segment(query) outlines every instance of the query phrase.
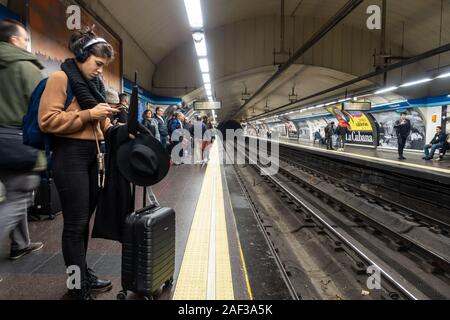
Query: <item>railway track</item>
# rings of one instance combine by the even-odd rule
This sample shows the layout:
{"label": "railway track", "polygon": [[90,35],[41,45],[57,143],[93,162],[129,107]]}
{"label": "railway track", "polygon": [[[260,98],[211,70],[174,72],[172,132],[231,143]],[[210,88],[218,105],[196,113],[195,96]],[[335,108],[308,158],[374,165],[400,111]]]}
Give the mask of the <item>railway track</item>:
{"label": "railway track", "polygon": [[[417,217],[412,221],[407,218],[416,212],[376,197],[327,175],[292,159],[287,155],[282,153],[279,174],[272,176],[266,176],[265,181],[283,198],[289,203],[293,203],[300,208],[299,213],[308,221],[312,221],[320,232],[325,231],[334,242],[337,248],[357,257],[360,273],[364,273],[368,266],[376,268],[379,272],[390,298],[397,299],[450,299],[450,290],[448,250],[448,236],[443,232],[429,232],[442,240],[440,251],[436,250],[426,243],[422,243],[407,233],[414,229],[424,230],[424,224],[419,223]],[[377,207],[375,211],[383,212],[391,218],[396,214],[403,224],[395,226],[380,222],[365,211],[369,207]],[[257,175],[263,174],[266,169],[258,163],[251,165]],[[445,230],[446,226],[442,221],[430,219],[434,225],[439,224],[440,230]],[[337,193],[330,192],[333,188],[339,189]],[[425,221],[428,217],[421,216],[421,221]],[[247,149],[247,159],[251,152]],[[358,206],[351,202],[358,201]]]}
{"label": "railway track", "polygon": [[[301,169],[318,177],[332,181],[344,190],[352,193],[360,197],[369,199],[372,203],[381,205],[387,210],[394,212],[404,217],[410,221],[418,222],[427,227],[434,233],[440,233],[449,236],[450,234],[450,218],[445,211],[444,218],[437,215],[433,215],[433,211],[440,209],[435,207],[419,210],[385,197],[380,192],[376,193],[362,188],[356,183],[352,181],[347,182],[347,180],[335,175],[328,174],[314,166],[303,161],[293,160],[297,158],[298,152],[287,149],[280,145],[280,159],[285,163]],[[428,213],[424,213],[425,209]],[[441,208],[440,210],[445,210]]]}

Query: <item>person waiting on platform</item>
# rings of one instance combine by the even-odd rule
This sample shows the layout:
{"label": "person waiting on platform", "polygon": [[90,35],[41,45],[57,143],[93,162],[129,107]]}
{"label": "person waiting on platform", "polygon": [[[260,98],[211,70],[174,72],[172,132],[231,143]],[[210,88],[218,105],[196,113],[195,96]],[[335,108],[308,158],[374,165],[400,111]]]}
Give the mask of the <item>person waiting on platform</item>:
{"label": "person waiting on platform", "polygon": [[[118,109],[120,105],[120,102],[119,95],[114,89],[110,88],[106,90],[106,97],[105,95],[106,102],[111,108]],[[111,115],[110,118],[111,123],[116,123],[116,115]]]}
{"label": "person waiting on platform", "polygon": [[155,119],[158,123],[158,128],[160,136],[160,141],[166,149],[168,147],[169,141],[169,135],[168,128],[165,121],[164,116],[164,110],[160,107],[156,107],[156,112],[154,117]]}
{"label": "person waiting on platform", "polygon": [[322,139],[321,133],[319,128],[314,134],[314,139],[313,143],[315,146],[316,141],[320,141],[318,142],[321,143]]}
{"label": "person waiting on platform", "polygon": [[396,121],[394,128],[395,129],[398,141],[398,150],[399,160],[406,160],[406,159],[403,155],[404,149],[408,138],[411,132],[411,124],[410,120],[406,118],[406,113],[402,113],[400,118],[401,119]]}
{"label": "person waiting on platform", "polygon": [[190,133],[192,138],[193,138],[194,143],[193,164],[202,164],[204,163],[203,158],[202,145],[203,147],[203,138],[205,133],[207,129],[205,124],[203,123],[202,118],[201,116],[197,115],[195,119],[197,120],[193,123],[193,125],[190,129]]}
{"label": "person waiting on platform", "polygon": [[[178,146],[178,145],[183,143],[184,138],[183,133],[179,131],[184,129],[184,123],[185,117],[183,113],[179,112],[178,112],[173,115],[177,118],[175,118],[170,122],[169,127],[170,136],[171,142],[171,151]],[[180,161],[181,162],[178,162],[174,160],[174,165],[177,166],[182,164],[183,162],[184,152],[184,148],[180,148],[178,156]]]}
{"label": "person waiting on platform", "polygon": [[119,97],[120,102],[119,103],[117,107],[119,111],[119,113],[115,115],[114,120],[114,124],[127,124],[128,120],[128,112],[129,108],[128,95],[126,94],[120,94]]}
{"label": "person waiting on platform", "polygon": [[149,109],[145,110],[142,116],[142,125],[147,128],[158,141],[160,141],[160,136],[158,128],[158,123],[154,117],[153,119],[153,114],[151,110]]}
{"label": "person waiting on platform", "polygon": [[333,136],[335,133],[335,122],[330,122],[325,128],[325,136],[326,140],[327,150],[334,150],[333,145]]}
{"label": "person waiting on platform", "polygon": [[[87,265],[87,256],[90,221],[97,206],[100,193],[99,172],[99,166],[103,166],[98,155],[99,143],[103,140],[111,126],[110,117],[118,111],[105,103],[105,88],[101,77],[106,66],[114,60],[114,49],[106,40],[97,37],[91,27],[73,33],[69,42],[69,48],[75,57],[67,60],[61,65],[61,70],[54,73],[50,76],[40,102],[39,113],[39,125],[44,132],[53,135],[53,145],[54,151],[52,159],[55,183],[57,187],[61,201],[64,222],[62,240],[62,250],[66,267],[77,266],[80,272],[80,288],[69,290],[69,295],[78,300],[92,300],[92,292],[102,293],[112,289],[112,283],[108,280],[100,280]],[[75,97],[67,109],[64,107],[68,84]]]}
{"label": "person waiting on platform", "polygon": [[442,131],[442,127],[438,126],[436,129],[436,133],[430,144],[426,145],[425,145],[424,149],[425,157],[423,157],[423,159],[428,161],[433,159],[436,151],[443,148],[447,140],[447,135]]}
{"label": "person waiting on platform", "polygon": [[338,136],[338,151],[344,151],[345,146],[347,139],[347,135],[349,132],[349,128],[348,124],[345,120],[341,120],[336,130],[336,132]]}

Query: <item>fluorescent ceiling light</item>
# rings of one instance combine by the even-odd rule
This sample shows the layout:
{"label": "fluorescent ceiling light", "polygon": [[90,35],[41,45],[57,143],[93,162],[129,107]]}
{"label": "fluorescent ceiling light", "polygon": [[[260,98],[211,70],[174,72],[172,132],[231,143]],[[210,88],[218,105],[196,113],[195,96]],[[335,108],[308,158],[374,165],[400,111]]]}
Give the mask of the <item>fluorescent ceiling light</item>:
{"label": "fluorescent ceiling light", "polygon": [[204,84],[205,90],[212,90],[212,87],[210,83],[206,83],[205,86]]}
{"label": "fluorescent ceiling light", "polygon": [[432,81],[434,79],[428,78],[424,79],[423,79],[407,83],[404,84],[399,87],[408,87],[424,83]]}
{"label": "fluorescent ceiling light", "polygon": [[200,32],[193,33],[193,35],[194,43],[196,51],[198,57],[206,57],[207,55],[206,39],[204,33]]}
{"label": "fluorescent ceiling light", "polygon": [[212,96],[212,90],[206,90],[206,92],[208,96]]}
{"label": "fluorescent ceiling light", "polygon": [[337,101],[335,101],[325,104],[325,106],[329,106],[332,105],[337,104]]}
{"label": "fluorescent ceiling light", "polygon": [[376,91],[375,94],[380,94],[389,92],[397,90],[398,88],[397,86],[393,86],[391,87],[390,87]]}
{"label": "fluorescent ceiling light", "polygon": [[206,58],[203,58],[199,59],[200,68],[202,73],[208,73],[210,72],[208,59]]}
{"label": "fluorescent ceiling light", "polygon": [[203,81],[206,84],[210,84],[211,82],[210,74],[208,73],[204,73],[203,75],[202,73]]}
{"label": "fluorescent ceiling light", "polygon": [[203,28],[203,18],[200,0],[184,0],[184,2],[188,17],[191,28]]}
{"label": "fluorescent ceiling light", "polygon": [[448,73],[446,73],[441,75],[437,77],[439,79],[446,78],[450,77],[450,72]]}
{"label": "fluorescent ceiling light", "polygon": [[351,100],[351,98],[345,98],[347,99],[342,99],[338,101],[339,103],[346,102]]}
{"label": "fluorescent ceiling light", "polygon": [[325,106],[325,104],[319,104],[321,105],[317,105],[316,108],[321,108]]}

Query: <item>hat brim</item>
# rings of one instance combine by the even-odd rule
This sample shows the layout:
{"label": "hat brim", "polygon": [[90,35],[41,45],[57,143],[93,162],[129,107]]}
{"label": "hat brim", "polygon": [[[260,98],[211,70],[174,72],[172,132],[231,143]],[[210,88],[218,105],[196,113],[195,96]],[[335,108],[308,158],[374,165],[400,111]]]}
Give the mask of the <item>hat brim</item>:
{"label": "hat brim", "polygon": [[[170,169],[170,158],[168,153],[161,143],[151,135],[146,133],[142,134],[138,134],[134,140],[129,140],[120,146],[117,152],[117,161],[120,173],[128,181],[138,186],[145,187],[156,185],[166,177]],[[152,149],[152,151],[156,154],[158,165],[157,171],[151,176],[144,176],[136,172],[131,165],[130,157],[132,148],[134,144],[142,144]]]}

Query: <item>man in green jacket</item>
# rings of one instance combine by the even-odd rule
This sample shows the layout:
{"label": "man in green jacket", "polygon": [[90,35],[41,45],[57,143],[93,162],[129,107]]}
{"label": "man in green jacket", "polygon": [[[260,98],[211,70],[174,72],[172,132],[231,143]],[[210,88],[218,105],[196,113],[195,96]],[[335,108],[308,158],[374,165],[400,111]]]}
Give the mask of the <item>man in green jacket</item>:
{"label": "man in green jacket", "polygon": [[[44,69],[35,56],[27,51],[29,37],[23,25],[13,20],[1,20],[0,25],[0,127],[16,128],[20,130],[22,126],[22,120],[27,111],[29,101],[32,93],[37,85],[43,78],[40,70]],[[29,253],[39,250],[43,247],[43,243],[31,243],[29,235],[26,209],[31,199],[31,192],[38,187],[40,181],[39,172],[45,170],[45,156],[40,153],[34,171],[26,173],[19,173],[0,171],[0,180],[6,190],[3,200],[0,204],[0,241],[9,235],[11,240],[11,246],[10,259],[16,260]],[[9,150],[0,150],[1,154]]]}

